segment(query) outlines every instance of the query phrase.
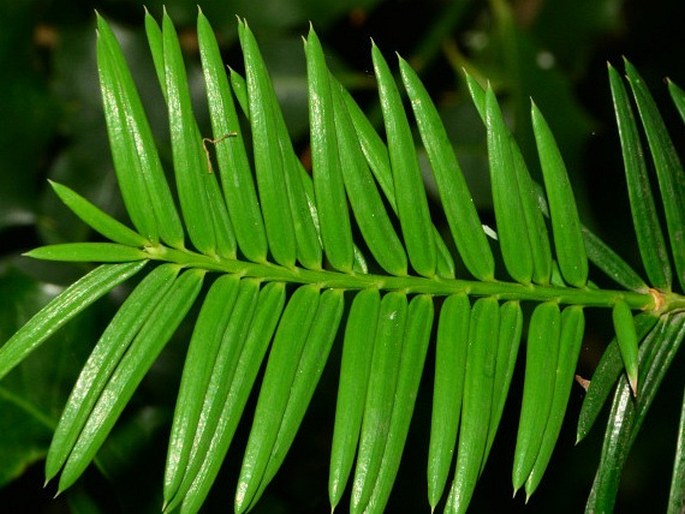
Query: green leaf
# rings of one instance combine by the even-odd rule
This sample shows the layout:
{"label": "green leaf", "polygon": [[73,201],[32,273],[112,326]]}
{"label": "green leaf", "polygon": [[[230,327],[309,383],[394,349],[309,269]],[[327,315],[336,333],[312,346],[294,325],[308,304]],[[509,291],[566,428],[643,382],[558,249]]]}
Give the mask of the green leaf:
{"label": "green leaf", "polygon": [[669,79],[667,79],[667,83],[670,94],[674,104],[680,114],[682,119],[685,121],[685,92],[678,86]]}
{"label": "green leaf", "polygon": [[582,227],[582,232],[588,259],[617,283],[626,288],[634,291],[647,292],[649,288],[641,277],[619,256],[598,237],[585,227]]}
{"label": "green leaf", "polygon": [[647,169],[638,132],[626,90],[621,79],[615,69],[609,65],[608,69],[616,117],[623,155],[624,165],[634,227],[639,250],[650,283],[661,290],[670,290],[672,277],[667,248],[663,235],[649,181]]}
{"label": "green leaf", "polygon": [[389,68],[377,47],[372,44],[372,55],[375,73],[378,81],[379,95],[384,119],[399,219],[409,258],[413,268],[418,274],[429,277],[434,275],[436,267],[436,250],[432,230],[432,225],[422,178],[410,129],[397,88]]}
{"label": "green leaf", "polygon": [[249,108],[249,117],[252,134],[255,171],[259,196],[269,247],[274,260],[281,265],[293,266],[297,255],[297,247],[291,214],[288,202],[284,167],[278,140],[275,118],[271,104],[271,83],[256,42],[246,23],[239,21],[239,35],[245,63]]}
{"label": "green leaf", "polygon": [[640,374],[641,392],[636,401],[632,397],[632,390],[625,377],[621,377],[615,395],[606,431],[599,464],[586,506],[586,512],[609,512],[613,510],[621,473],[633,444],[661,382],[685,336],[685,316],[681,313],[661,317],[640,348]]}
{"label": "green leaf", "polygon": [[496,340],[499,330],[499,307],[496,298],[489,297],[480,299],[473,306],[469,328],[469,337],[458,449],[454,478],[445,508],[445,513],[462,513],[466,511],[481,470],[487,442],[492,406],[492,396],[495,371],[495,354],[490,348],[492,341]]}
{"label": "green leaf", "polygon": [[675,453],[674,463],[670,489],[669,500],[667,514],[680,514],[685,508],[685,396],[683,400],[683,405],[681,409],[677,443]]}
{"label": "green leaf", "polygon": [[552,224],[556,255],[563,278],[569,284],[576,287],[584,287],[587,281],[588,269],[587,258],[577,210],[566,168],[550,128],[535,104],[532,103],[532,120],[547,196]]}
{"label": "green leaf", "polygon": [[637,396],[638,376],[638,338],[631,310],[625,301],[619,300],[614,306],[612,312],[613,323],[619,348],[629,382],[634,396]]}
{"label": "green leaf", "polygon": [[316,314],[320,299],[319,287],[313,286],[301,286],[292,296],[281,319],[271,350],[256,409],[255,416],[245,452],[235,498],[235,509],[238,513],[243,512],[255,501],[268,465],[275,442],[289,401],[291,388],[295,380],[301,356]]}
{"label": "green leaf", "polygon": [[[205,403],[197,400],[206,398],[208,387],[227,326],[232,315],[240,283],[239,278],[233,275],[223,275],[214,282],[208,292],[197,319],[186,357],[169,440],[169,447],[164,477],[164,500],[167,504],[177,491],[184,477],[184,472],[187,467],[192,444],[196,439],[196,429],[203,413],[202,425],[213,424],[213,420],[205,412]],[[246,280],[247,285],[252,282]]]}
{"label": "green leaf", "polygon": [[227,257],[235,257],[235,240],[224,202],[219,191],[215,176],[211,173],[203,154],[201,138],[192,110],[189,88],[179,42],[171,20],[165,12],[162,27],[163,48],[166,95],[173,160],[178,193],[186,227],[190,238],[194,246],[203,253],[211,255],[215,253]]}
{"label": "green leaf", "polygon": [[38,259],[60,261],[85,262],[118,262],[137,261],[146,259],[150,256],[140,249],[115,243],[65,243],[40,247],[25,253],[24,255],[30,257]]}
{"label": "green leaf", "polygon": [[436,344],[434,388],[428,460],[428,497],[431,508],[435,509],[443,493],[454,456],[462,404],[464,377],[466,372],[469,326],[471,311],[468,297],[462,294],[449,296],[441,307]]}
{"label": "green leaf", "polygon": [[524,210],[509,140],[508,131],[493,91],[488,87],[485,103],[488,153],[490,164],[490,173],[498,236],[505,265],[508,272],[513,279],[524,284],[530,283],[533,272],[532,252],[526,224],[524,220]]}
{"label": "green leaf", "polygon": [[553,450],[560,433],[572,387],[574,383],[574,376],[583,339],[585,322],[582,307],[578,306],[569,306],[562,311],[561,318],[561,324],[560,345],[551,407],[540,448],[533,467],[525,483],[526,502],[537,488],[551,458]]}
{"label": "green leaf", "polygon": [[473,276],[480,280],[494,280],[494,261],[491,250],[484,233],[469,190],[444,127],[440,119],[436,108],[418,76],[404,59],[399,58],[400,68],[403,81],[412,105],[422,140],[431,164],[444,210],[454,241],[466,267]]}
{"label": "green leaf", "polygon": [[558,304],[551,302],[545,302],[536,307],[531,317],[528,332],[524,386],[512,475],[513,486],[515,494],[530,475],[539,453],[550,414],[553,401],[560,342],[561,318]]}
{"label": "green leaf", "polygon": [[127,263],[117,264],[106,264],[100,266],[70,286],[36,314],[0,348],[0,380],[6,374],[64,324],[96,300],[132,276],[145,266],[147,260]]}
{"label": "green leaf", "polygon": [[685,221],[685,172],[656,105],[648,89],[634,67],[626,59],[625,66],[627,75],[640,116],[649,145],[658,180],[671,247],[671,253],[681,288],[685,289]]}
{"label": "green leaf", "polygon": [[331,84],[335,105],[335,125],[338,141],[342,173],[349,202],[362,235],[370,251],[380,266],[390,274],[403,276],[407,274],[407,259],[404,247],[397,235],[379,193],[375,182],[362,153],[355,130],[344,102],[342,88],[337,82],[331,79]]}
{"label": "green leaf", "polygon": [[401,350],[407,315],[407,299],[404,294],[392,292],[385,295],[382,299],[373,348],[373,353],[364,413],[352,490],[350,513],[358,513],[364,511],[372,495],[381,466],[390,427],[390,421],[393,408],[401,359]]}
{"label": "green leaf", "polygon": [[53,181],[49,180],[50,185],[67,207],[69,207],[78,217],[96,231],[108,239],[126,246],[142,247],[151,243],[142,236],[117,220],[111,217],[96,206],[69,188]]}
{"label": "green leaf", "polygon": [[179,277],[161,300],[139,331],[128,350],[116,367],[99,397],[69,455],[63,468],[59,483],[59,491],[65,490],[79,477],[93,458],[109,433],[140,382],[193,303],[199,292],[205,272],[201,270],[188,270]]}
{"label": "green leaf", "polygon": [[[285,289],[282,283],[270,283],[263,287],[259,294],[255,312],[246,335],[240,342],[240,354],[234,369],[226,369],[226,374],[220,370],[216,375],[216,387],[230,386],[218,418],[215,429],[206,435],[211,438],[206,449],[201,445],[194,446],[181,490],[185,491],[181,508],[183,514],[198,512],[212,485],[219,471],[240,419],[267,349],[277,325],[285,302]],[[218,363],[224,362],[222,352],[232,353],[235,346],[233,335],[225,338],[217,359]],[[166,509],[171,510],[173,505],[169,504]]]}
{"label": "green leaf", "polygon": [[322,240],[327,258],[333,268],[345,272],[351,271],[353,256],[352,236],[336,135],[334,107],[328,70],[322,48],[314,30],[311,26],[305,46],[307,63],[312,162],[312,173]]}
{"label": "green leaf", "polygon": [[208,21],[200,10],[198,17],[197,26],[200,51],[214,138],[214,146],[227,207],[241,252],[250,260],[263,263],[266,259],[267,244],[264,226],[258,203],[244,141],[218,45]]}
{"label": "green leaf", "polygon": [[137,231],[144,237],[154,243],[160,239],[174,248],[183,248],[183,230],[155,146],[150,128],[132,78],[114,34],[101,16],[97,15],[98,34],[97,47],[98,64],[105,115],[114,165],[125,206]]}
{"label": "green leaf", "polygon": [[399,466],[405,444],[423,370],[433,319],[433,302],[429,295],[416,295],[410,303],[408,311],[397,384],[392,412],[389,422],[389,429],[379,473],[366,511],[375,512],[383,512],[391,492]]}
{"label": "green leaf", "polygon": [[[616,382],[625,368],[620,352],[617,339],[613,338],[605,350],[600,361],[595,370],[580,411],[577,430],[576,444],[586,437],[600,413]],[[641,341],[651,330],[660,318],[648,313],[639,313],[634,320],[638,340]]]}
{"label": "green leaf", "polygon": [[380,306],[380,296],[377,289],[366,289],[356,295],[349,312],[343,346],[333,434],[329,476],[329,496],[331,507],[335,508],[342,498],[354,460],[361,429],[373,352],[373,340],[376,330]]}

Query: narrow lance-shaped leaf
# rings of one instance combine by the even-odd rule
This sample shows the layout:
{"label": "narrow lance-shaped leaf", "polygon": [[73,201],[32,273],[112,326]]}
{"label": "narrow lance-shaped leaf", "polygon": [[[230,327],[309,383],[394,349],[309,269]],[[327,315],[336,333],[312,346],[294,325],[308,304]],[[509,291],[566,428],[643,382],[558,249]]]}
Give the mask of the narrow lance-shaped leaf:
{"label": "narrow lance-shaped leaf", "polygon": [[128,297],[101,336],[83,367],[66,404],[56,429],[47,455],[45,471],[47,481],[52,479],[62,467],[89,417],[94,406],[119,362],[144,323],[172,285],[180,270],[178,266],[165,264],[152,270],[138,285]]}
{"label": "narrow lance-shaped leaf", "polygon": [[546,190],[552,224],[556,255],[562,275],[567,283],[576,287],[584,287],[587,281],[588,269],[587,258],[578,214],[566,168],[550,128],[535,104],[532,103],[532,115],[533,127]]}
{"label": "narrow lance-shaped leaf", "polygon": [[435,371],[431,425],[428,460],[428,497],[431,508],[435,509],[443,493],[454,456],[462,404],[463,385],[466,368],[470,316],[471,312],[468,297],[462,294],[449,296],[442,305],[441,309],[436,342]]}
{"label": "narrow lance-shaped leaf", "polygon": [[649,145],[658,180],[671,247],[671,251],[681,289],[685,287],[685,172],[654,100],[636,69],[626,59],[625,67]]}
{"label": "narrow lance-shaped leaf", "polygon": [[257,405],[255,415],[243,460],[235,498],[235,509],[238,513],[243,512],[251,505],[260,488],[288,401],[289,395],[297,370],[298,364],[318,307],[320,294],[317,286],[301,286],[292,296],[283,315],[272,346]]}
{"label": "narrow lance-shaped leaf", "polygon": [[296,258],[296,240],[286,192],[286,185],[274,114],[271,109],[270,96],[270,81],[254,37],[245,22],[239,22],[238,29],[245,65],[249,107],[249,118],[252,134],[255,171],[260,201],[269,247],[274,260],[281,265],[293,266]]}
{"label": "narrow lance-shaped leaf", "polygon": [[331,454],[329,477],[329,497],[332,509],[336,507],[343,495],[352,467],[361,429],[370,371],[373,348],[373,340],[376,330],[380,305],[380,296],[378,290],[368,289],[358,293],[353,301],[348,318],[343,345]]}
{"label": "narrow lance-shaped leaf", "polygon": [[436,267],[436,249],[433,237],[432,226],[425,190],[408,121],[395,83],[389,68],[377,47],[373,43],[372,54],[374,68],[378,82],[380,100],[384,119],[399,219],[410,262],[418,274],[430,277],[434,275]]}
{"label": "narrow lance-shaped leaf", "polygon": [[523,395],[512,476],[514,493],[524,484],[534,465],[540,449],[552,405],[560,341],[560,313],[558,305],[552,302],[546,302],[535,308],[529,326],[526,353],[526,362]]}
{"label": "narrow lance-shaped leaf", "polygon": [[526,501],[529,499],[539,484],[547,467],[560,432],[574,380],[574,376],[583,339],[584,327],[584,318],[582,306],[569,306],[562,311],[561,320],[560,346],[555,379],[553,397],[549,416],[540,448],[534,465],[525,483]]}
{"label": "narrow lance-shaped leaf", "polygon": [[478,280],[492,280],[494,276],[494,260],[471,196],[446,132],[433,103],[418,76],[404,59],[399,58],[400,68],[405,87],[410,98],[422,140],[427,152],[453,238],[466,267]]}
{"label": "narrow lance-shaped leaf", "polygon": [[322,48],[315,31],[311,27],[305,46],[307,64],[309,112],[311,140],[312,170],[322,241],[328,259],[333,268],[347,273],[351,270],[353,257],[352,234],[350,225],[335,126],[334,104],[330,85],[329,74]]}
{"label": "narrow lance-shaped leaf", "polygon": [[680,115],[685,123],[685,92],[677,85],[669,79],[667,79],[668,88],[672,99]]}
{"label": "narrow lance-shaped leaf", "polygon": [[[230,388],[214,429],[211,433],[211,440],[205,451],[192,453],[188,476],[194,477],[186,489],[181,507],[181,513],[186,514],[198,512],[221,467],[244,408],[283,308],[285,300],[285,289],[282,283],[269,283],[260,291],[255,312],[246,336],[242,342],[239,358],[230,381]],[[223,345],[228,345],[232,342],[230,337]],[[222,380],[218,383],[228,382],[227,376]],[[194,461],[198,464],[197,468],[193,465]]]}
{"label": "narrow lance-shaped leaf", "polygon": [[667,514],[677,514],[682,513],[685,509],[685,397],[684,395],[680,416],[677,443],[675,452],[674,463],[671,482]]}
{"label": "narrow lance-shaped leaf", "polygon": [[192,110],[186,72],[177,35],[170,19],[165,11],[163,19],[163,36],[164,67],[171,142],[177,188],[186,226],[193,245],[204,254],[218,253],[223,256],[230,257],[235,256],[235,241],[223,200],[218,189],[215,175],[211,173],[204,157],[199,131]]}
{"label": "narrow lance-shaped leaf", "polygon": [[638,342],[636,329],[631,310],[625,301],[619,299],[614,306],[612,312],[613,323],[621,355],[633,394],[637,397],[638,377]]}
{"label": "narrow lance-shaped leaf", "polygon": [[402,276],[407,274],[407,259],[404,247],[397,235],[380,196],[375,182],[362,153],[353,125],[343,99],[342,88],[337,81],[331,80],[331,84],[335,107],[335,123],[343,178],[349,201],[359,228],[370,251],[380,266],[389,273]]}
{"label": "narrow lance-shaped leaf", "polygon": [[26,256],[38,259],[58,261],[81,262],[122,262],[143,260],[148,258],[148,254],[138,248],[123,245],[115,243],[65,243],[45,246],[34,249],[24,254]]}
{"label": "narrow lance-shaped leaf", "polygon": [[519,187],[509,140],[508,131],[494,93],[489,87],[486,93],[486,117],[487,141],[492,191],[498,235],[503,258],[508,272],[513,279],[524,284],[530,283],[533,271],[533,265],[529,234],[527,230]]}
{"label": "narrow lance-shaped leaf", "polygon": [[469,328],[469,338],[458,448],[454,478],[445,508],[445,513],[465,513],[468,507],[481,469],[486,447],[490,420],[496,352],[492,351],[493,341],[497,341],[499,329],[499,305],[495,298],[490,297],[479,299],[473,306]]}
{"label": "narrow lance-shaped leaf", "polygon": [[103,101],[114,165],[126,208],[138,232],[153,243],[160,239],[171,246],[182,249],[184,233],[154,142],[142,105],[129,70],[113,33],[105,21],[98,15],[98,41],[97,45],[98,63]]}
{"label": "narrow lance-shaped leaf", "polygon": [[649,182],[648,173],[638,132],[626,90],[621,79],[615,69],[609,65],[608,70],[614,106],[620,138],[633,223],[639,250],[650,284],[663,290],[669,290],[671,282],[671,271],[667,249],[660,224],[656,207]]}
{"label": "narrow lance-shaped leaf", "polygon": [[392,414],[389,421],[390,425],[379,474],[367,508],[369,512],[383,512],[392,489],[405,445],[411,419],[413,413],[429,341],[433,319],[433,301],[429,295],[418,295],[412,299],[409,305],[396,391]]}
{"label": "narrow lance-shaped leaf", "polygon": [[381,465],[389,428],[389,421],[393,407],[400,363],[402,338],[405,328],[407,309],[407,299],[404,294],[392,292],[385,295],[382,300],[374,344],[370,375],[353,484],[350,511],[353,514],[362,513],[371,497]]}
{"label": "narrow lance-shaped leaf", "polygon": [[164,478],[164,502],[168,502],[177,490],[184,476],[183,472],[187,465],[191,447],[203,406],[201,399],[205,396],[220,345],[238,293],[239,279],[234,275],[225,275],[215,280],[208,292],[197,319],[189,345],[178,395],[169,441]]}
{"label": "narrow lance-shaped leaf", "polygon": [[113,218],[83,197],[68,187],[58,183],[49,180],[50,185],[67,207],[83,221],[96,231],[108,239],[121,244],[130,246],[141,247],[151,243],[142,236],[117,220]]}
{"label": "narrow lance-shaped leaf", "polygon": [[67,322],[88,306],[118,285],[122,283],[142,269],[148,261],[140,261],[118,264],[103,264],[80,279],[63,291],[35,315],[0,348],[0,380],[8,373],[30,353]]}
{"label": "narrow lance-shaped leaf", "polygon": [[264,226],[241,130],[228,81],[217,43],[210,25],[203,13],[199,11],[197,25],[200,53],[207,92],[207,98],[214,136],[214,146],[227,207],[239,246],[242,252],[250,261],[262,262],[266,260],[267,244]]}
{"label": "narrow lance-shaped leaf", "polygon": [[61,492],[74,483],[94,457],[142,379],[193,303],[200,290],[205,272],[200,270],[188,270],[181,275],[162,299],[131,344],[131,346],[115,370],[95,405],[66,462],[58,484]]}
{"label": "narrow lance-shaped leaf", "polygon": [[582,227],[583,237],[588,258],[595,265],[616,282],[627,289],[640,292],[646,292],[648,287],[642,278],[617,254],[609,247],[597,236],[585,227]]}

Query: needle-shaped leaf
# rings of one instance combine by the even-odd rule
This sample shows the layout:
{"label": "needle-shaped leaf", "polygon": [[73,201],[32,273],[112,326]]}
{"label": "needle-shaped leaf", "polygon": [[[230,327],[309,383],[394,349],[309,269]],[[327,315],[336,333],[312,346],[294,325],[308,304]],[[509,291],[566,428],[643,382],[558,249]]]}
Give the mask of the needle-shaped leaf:
{"label": "needle-shaped leaf", "polygon": [[[348,92],[342,88],[340,88],[362,150],[371,170],[388,202],[397,216],[398,211],[393,182],[393,175],[387,148],[378,134],[359,106]],[[441,277],[454,277],[454,261],[442,237],[434,225],[433,230],[433,237],[436,245],[437,255],[437,274]]]}
{"label": "needle-shaped leaf", "polygon": [[142,269],[148,261],[140,261],[118,264],[103,264],[77,281],[63,291],[36,314],[0,348],[0,380],[28,355],[67,322],[91,304]]}
{"label": "needle-shaped leaf", "polygon": [[550,128],[535,104],[532,103],[532,115],[533,127],[546,190],[552,224],[556,255],[562,275],[567,283],[576,287],[584,287],[587,281],[588,269],[587,258],[578,213],[566,168]]}
{"label": "needle-shaped leaf", "polygon": [[404,85],[408,93],[423,143],[429,158],[447,220],[454,240],[460,255],[470,273],[480,280],[492,280],[494,276],[494,259],[488,242],[484,233],[469,190],[438,112],[418,76],[405,60],[400,58],[400,68]]}
{"label": "needle-shaped leaf", "polygon": [[[198,512],[218,473],[232,439],[274,331],[276,327],[285,303],[285,289],[282,283],[271,283],[263,287],[259,294],[256,308],[246,336],[240,341],[232,336],[225,338],[217,362],[221,363],[223,350],[229,353],[237,340],[240,344],[240,353],[237,364],[233,370],[227,368],[226,374],[218,373],[216,383],[230,385],[225,401],[220,411],[215,429],[208,434],[211,438],[208,446],[196,445],[191,455],[188,469],[181,488],[184,492],[181,513],[186,514]],[[190,478],[190,484],[185,488],[186,478]],[[241,305],[238,297],[237,306]],[[168,505],[169,511],[173,505]]]}
{"label": "needle-shaped leaf", "polygon": [[134,338],[173,283],[179,271],[178,266],[166,264],[156,268],[147,275],[128,297],[103,333],[83,367],[64,409],[57,427],[47,456],[45,473],[47,481],[55,476],[63,465],[83,428],[94,406],[119,362]]}
{"label": "needle-shaped leaf", "polygon": [[309,111],[312,167],[313,180],[320,226],[321,236],[328,260],[333,268],[346,272],[351,271],[353,256],[352,235],[342,174],[335,124],[334,106],[328,70],[320,43],[314,30],[310,27],[309,33],[305,46],[305,52],[307,63]]}
{"label": "needle-shaped leaf", "polygon": [[295,379],[303,349],[316,314],[320,298],[319,288],[315,286],[300,286],[292,296],[281,319],[271,350],[258,401],[255,414],[242,465],[235,498],[235,509],[238,513],[243,512],[251,505],[258,492],[272,452],[288,402],[291,388]]}
{"label": "needle-shaped leaf", "polygon": [[674,464],[671,481],[668,507],[667,514],[677,514],[682,513],[685,509],[685,397],[684,395],[680,416],[677,441],[675,453]]}
{"label": "needle-shaped leaf", "polygon": [[378,290],[368,289],[358,293],[353,301],[348,318],[343,345],[332,445],[329,476],[329,496],[331,507],[335,508],[342,498],[354,460],[361,429],[371,365],[374,337],[378,320],[380,304],[380,296]]}
{"label": "needle-shaped leaf", "polygon": [[491,351],[491,345],[498,339],[500,310],[497,299],[490,297],[477,300],[472,309],[469,327],[469,338],[458,448],[454,478],[445,508],[445,513],[465,513],[471,498],[481,469],[487,442],[492,402],[493,383],[495,372],[495,352]]}
{"label": "needle-shaped leaf", "polygon": [[252,261],[263,262],[266,258],[267,244],[264,226],[258,203],[254,184],[241,130],[228,81],[217,43],[210,25],[203,13],[199,11],[197,25],[200,53],[207,92],[207,98],[214,138],[214,146],[226,203],[238,244],[243,254]]}
{"label": "needle-shaped leaf", "polygon": [[389,422],[393,408],[401,358],[401,349],[407,314],[407,299],[404,294],[392,292],[385,295],[381,301],[379,318],[375,336],[370,375],[353,484],[350,511],[355,514],[363,512],[371,497],[381,465],[390,426]]}
{"label": "needle-shaped leaf", "polygon": [[685,121],[685,92],[677,85],[669,79],[667,79],[668,89],[675,106],[680,114],[681,118]]}
{"label": "needle-shaped leaf", "polygon": [[639,397],[634,399],[626,377],[621,377],[614,398],[608,422],[598,468],[586,506],[586,512],[613,512],[614,505],[622,471],[633,444],[660,384],[685,336],[685,317],[682,313],[661,317],[640,348],[640,374],[639,381],[642,385]]}
{"label": "needle-shaped leaf", "polygon": [[[208,292],[197,319],[186,357],[170,435],[164,478],[164,499],[167,503],[176,492],[183,478],[203,406],[203,402],[199,400],[205,397],[219,349],[238,294],[239,278],[234,275],[223,275],[214,282]],[[203,425],[207,422],[204,418]]]}
{"label": "needle-shaped leaf", "polygon": [[428,459],[428,498],[431,506],[434,510],[443,493],[454,456],[462,404],[463,386],[466,367],[470,316],[471,312],[468,297],[464,294],[448,296],[441,308],[436,343],[435,367],[432,412]]}
{"label": "needle-shaped leaf", "polygon": [[650,284],[663,290],[670,290],[672,277],[667,247],[663,235],[649,181],[647,167],[644,158],[642,146],[628,96],[621,78],[610,64],[608,70],[614,106],[620,138],[632,216],[638,247]]}
{"label": "needle-shaped leaf", "polygon": [[331,84],[335,107],[335,127],[338,140],[340,160],[344,182],[350,204],[359,228],[370,251],[380,266],[389,273],[402,276],[407,274],[407,257],[403,246],[397,235],[380,196],[375,182],[362,153],[351,119],[344,103],[340,85],[331,79]]}
{"label": "needle-shaped leaf", "polygon": [[116,38],[104,19],[97,15],[98,35],[97,47],[98,65],[105,116],[116,174],[126,208],[137,231],[152,242],[163,241],[173,247],[182,248],[184,235],[182,226],[172,198],[140,99]]}
{"label": "needle-shaped leaf", "polygon": [[278,140],[276,122],[271,103],[271,83],[256,42],[246,23],[238,22],[239,35],[245,63],[249,108],[249,117],[253,143],[254,162],[258,191],[269,247],[274,260],[281,265],[292,266],[295,262],[297,250],[292,218],[288,201],[283,161]]}
{"label": "needle-shaped leaf", "polygon": [[39,247],[23,254],[26,256],[38,259],[58,261],[85,262],[122,262],[142,260],[150,257],[145,252],[138,248],[123,245],[115,243],[64,243]]}
{"label": "needle-shaped leaf", "polygon": [[530,283],[533,272],[533,264],[530,240],[524,220],[524,211],[507,128],[493,90],[488,87],[485,102],[488,154],[490,163],[490,173],[498,236],[505,265],[508,272],[513,279],[524,284]]}
{"label": "needle-shaped leaf", "polygon": [[634,395],[637,396],[638,378],[638,339],[636,329],[631,310],[627,303],[622,300],[617,301],[612,310],[612,315],[613,323],[620,352],[629,382]]}
{"label": "needle-shaped leaf", "polygon": [[202,143],[192,109],[188,82],[177,34],[169,17],[165,11],[162,26],[165,81],[171,143],[177,189],[186,227],[190,238],[194,246],[203,253],[210,254],[218,253],[223,256],[230,257],[235,256],[235,240],[224,202],[219,191],[215,175],[211,173],[202,149]]}
{"label": "needle-shaped leaf", "polygon": [[[617,339],[613,338],[605,350],[594,372],[580,411],[577,429],[576,444],[585,438],[590,431],[614,387],[619,377],[625,368],[620,352]],[[641,313],[636,316],[634,320],[637,336],[640,341],[648,334],[657,322],[659,318],[651,314]]]}
{"label": "needle-shaped leaf", "polygon": [[523,395],[512,475],[514,493],[524,484],[534,465],[540,449],[552,405],[560,342],[561,317],[558,305],[552,302],[545,302],[536,307],[530,320],[526,351],[526,362]]}
{"label": "needle-shaped leaf", "polygon": [[648,287],[642,278],[617,254],[609,247],[597,236],[585,227],[582,227],[583,236],[588,259],[617,283],[626,288],[635,291],[646,292]]}
{"label": "needle-shaped leaf", "polygon": [[685,172],[654,100],[636,69],[626,59],[625,66],[627,75],[647,138],[659,185],[668,232],[671,245],[671,252],[677,275],[681,288],[685,288],[685,220]]}
{"label": "needle-shaped leaf", "polygon": [[494,377],[492,407],[488,432],[488,438],[482,466],[484,466],[495,438],[500,420],[503,413],[512,377],[517,359],[523,324],[523,316],[520,303],[516,301],[510,301],[503,304],[500,308],[500,320],[495,372]]}
{"label": "needle-shaped leaf", "polygon": [[59,482],[59,490],[63,491],[77,479],[91,461],[109,433],[140,382],[164,346],[183,319],[192,305],[200,290],[205,272],[201,270],[188,270],[175,280],[173,284],[157,305],[138,333],[124,356],[118,364],[100,395],[66,461]]}
{"label": "needle-shaped leaf", "polygon": [[581,306],[569,306],[562,311],[561,320],[560,346],[555,379],[553,397],[549,416],[540,448],[534,465],[525,483],[527,501],[536,489],[545,472],[561,429],[574,380],[574,376],[582,343],[584,331],[584,314]]}
{"label": "needle-shaped leaf", "polygon": [[86,199],[68,187],[49,180],[51,186],[66,206],[70,208],[78,217],[96,231],[111,241],[125,245],[141,247],[151,243],[142,236],[117,220],[113,218]]}
{"label": "needle-shaped leaf", "polygon": [[368,512],[383,512],[392,489],[405,445],[411,419],[413,413],[426,355],[433,319],[433,301],[429,295],[417,295],[409,304],[397,385],[388,434],[380,469],[367,509]]}
{"label": "needle-shaped leaf", "polygon": [[372,58],[379,89],[379,96],[383,113],[399,219],[409,258],[413,268],[418,274],[431,277],[435,274],[436,264],[436,251],[430,215],[423,182],[409,125],[400,96],[390,70],[379,49],[373,43],[372,50]]}

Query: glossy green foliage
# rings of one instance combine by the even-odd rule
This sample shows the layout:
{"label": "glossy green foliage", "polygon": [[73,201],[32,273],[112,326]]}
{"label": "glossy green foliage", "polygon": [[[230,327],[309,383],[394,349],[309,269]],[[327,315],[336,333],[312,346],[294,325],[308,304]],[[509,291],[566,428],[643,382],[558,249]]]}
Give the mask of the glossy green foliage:
{"label": "glossy green foliage", "polygon": [[[484,125],[496,227],[485,231],[446,129],[418,74],[400,57],[397,76],[374,43],[371,50],[384,138],[329,68],[324,50],[312,27],[304,41],[311,171],[299,160],[257,40],[244,19],[237,22],[237,37],[243,54],[244,76],[224,69],[220,48],[206,17],[200,11],[197,28],[201,75],[205,87],[212,136],[203,137],[195,113],[179,38],[166,12],[160,25],[146,13],[147,39],[168,118],[175,192],[169,184],[140,99],[118,43],[107,23],[98,15],[98,69],[116,175],[133,228],[129,228],[68,187],[51,183],[60,200],[107,241],[51,244],[26,253],[41,260],[105,262],[58,295],[0,348],[0,378],[5,376],[60,327],[108,291],[146,269],[92,349],[55,428],[46,463],[46,479],[58,479],[59,492],[72,486],[96,457],[149,370],[185,318],[193,322],[170,430],[162,485],[163,512],[199,513],[216,479],[240,423],[249,428],[233,501],[235,513],[253,510],[286,460],[336,344],[342,345],[327,487],[331,508],[342,505],[348,492],[350,513],[380,513],[386,510],[406,445],[428,355],[434,356],[427,470],[428,503],[447,512],[466,512],[495,442],[515,373],[522,336],[526,332],[524,381],[512,474],[514,490],[524,487],[529,498],[541,482],[561,430],[583,337],[585,306],[612,311],[616,335],[591,381],[577,437],[584,438],[617,379],[619,383],[588,511],[610,510],[626,454],[683,337],[683,295],[672,292],[671,261],[682,287],[682,172],[650,96],[632,67],[627,73],[658,176],[670,247],[658,230],[660,202],[652,196],[629,100],[621,78],[610,72],[638,242],[649,284],[580,222],[568,174],[552,131],[535,105],[530,115],[545,191],[533,181],[521,148],[492,87],[483,88],[468,74],[467,87]],[[684,471],[681,427],[670,502],[671,513],[682,505]],[[588,260],[612,277],[623,289],[600,289],[590,282]],[[434,177],[440,202],[431,203],[423,175]],[[412,119],[428,160],[421,168]],[[681,91],[669,85],[677,106],[685,104]]]}

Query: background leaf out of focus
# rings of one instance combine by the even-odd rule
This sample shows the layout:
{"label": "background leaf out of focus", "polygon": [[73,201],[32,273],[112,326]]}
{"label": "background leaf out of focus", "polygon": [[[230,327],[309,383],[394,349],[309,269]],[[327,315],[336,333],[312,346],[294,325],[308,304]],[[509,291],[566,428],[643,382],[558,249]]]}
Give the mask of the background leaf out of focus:
{"label": "background leaf out of focus", "polygon": [[[584,221],[632,263],[638,262],[629,224],[628,208],[606,74],[606,60],[618,65],[623,54],[635,64],[654,92],[679,148],[685,147],[685,132],[665,98],[664,76],[685,85],[684,35],[685,3],[680,1],[604,0],[342,0],[334,2],[315,0],[207,0],[201,7],[217,31],[227,64],[239,67],[235,14],[245,17],[259,39],[292,135],[306,161],[307,124],[305,66],[301,38],[311,20],[319,34],[334,72],[373,115],[375,86],[370,73],[370,36],[389,57],[394,50],[410,60],[436,98],[479,208],[489,211],[484,133],[462,81],[461,68],[492,82],[525,153],[531,151],[532,133],[523,121],[532,96],[550,122],[565,155]],[[114,178],[101,108],[95,60],[94,8],[111,22],[124,49],[164,156],[169,156],[166,115],[145,40],[142,4],[131,0],[0,0],[0,343],[4,341],[59,290],[86,270],[82,267],[47,264],[20,257],[21,252],[42,244],[93,239],[93,234],[61,205],[46,182],[49,178],[72,187],[120,219],[125,219]],[[0,511],[14,513],[76,513],[159,512],[165,446],[188,333],[183,327],[153,368],[98,458],[98,469],[91,469],[77,487],[53,501],[51,488],[43,489],[42,462],[56,421],[80,367],[125,291],[116,292],[71,323],[0,384]],[[565,427],[545,482],[526,507],[520,498],[511,501],[510,472],[522,377],[515,377],[502,429],[472,503],[471,512],[581,512],[592,481],[601,442],[602,430],[574,449],[574,423],[583,394],[575,387]],[[284,513],[328,512],[326,485],[339,354],[334,353],[290,456],[255,512]],[[625,472],[618,512],[662,511],[666,499],[663,462],[670,462],[684,376],[674,372],[664,385]],[[402,465],[388,511],[428,512],[425,485],[431,371],[427,367]],[[196,0],[168,0],[164,3],[180,32],[195,98],[202,96],[195,34]],[[588,378],[611,333],[604,313],[591,314],[579,371]],[[230,510],[241,451],[231,450],[207,506],[207,512]],[[152,0],[145,5],[156,18],[162,13],[162,1]],[[207,123],[206,109],[198,102],[197,117]]]}

